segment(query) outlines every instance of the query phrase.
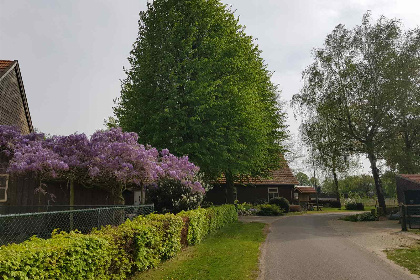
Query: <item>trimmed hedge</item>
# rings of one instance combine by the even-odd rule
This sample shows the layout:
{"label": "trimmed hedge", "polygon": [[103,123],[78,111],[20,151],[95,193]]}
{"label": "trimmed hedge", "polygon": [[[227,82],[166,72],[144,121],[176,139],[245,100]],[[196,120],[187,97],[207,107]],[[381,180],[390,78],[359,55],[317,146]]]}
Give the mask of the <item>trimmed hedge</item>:
{"label": "trimmed hedge", "polygon": [[362,203],[351,202],[346,204],[345,205],[345,209],[348,210],[364,210],[364,204]]}
{"label": "trimmed hedge", "polygon": [[86,235],[77,232],[53,234],[52,238],[46,240],[34,237],[20,244],[13,244],[0,247],[0,279],[17,279],[21,280],[32,279],[125,279],[136,271],[143,271],[156,266],[162,261],[172,258],[181,250],[183,234],[187,234],[187,244],[192,245],[201,242],[206,235],[219,229],[228,224],[237,220],[237,211],[233,205],[225,205],[217,207],[213,207],[182,212],[176,215],[171,214],[159,215],[154,213],[144,217],[140,216],[117,227],[108,226]]}
{"label": "trimmed hedge", "polygon": [[187,245],[194,245],[200,243],[205,236],[210,233],[214,232],[219,229],[230,223],[234,222],[238,219],[238,215],[236,209],[234,205],[224,205],[222,206],[205,208],[201,208],[194,210],[186,211],[182,211],[176,215],[182,217],[183,217],[185,221],[185,226],[188,230],[187,231]]}
{"label": "trimmed hedge", "polygon": [[71,233],[62,233],[55,235],[50,239],[46,240],[33,237],[33,238],[20,244],[13,244],[6,246],[0,247],[0,276],[4,279],[23,279],[27,280],[32,279],[108,279],[108,273],[112,259],[112,249],[108,241],[97,236],[91,235],[85,235],[73,232]]}

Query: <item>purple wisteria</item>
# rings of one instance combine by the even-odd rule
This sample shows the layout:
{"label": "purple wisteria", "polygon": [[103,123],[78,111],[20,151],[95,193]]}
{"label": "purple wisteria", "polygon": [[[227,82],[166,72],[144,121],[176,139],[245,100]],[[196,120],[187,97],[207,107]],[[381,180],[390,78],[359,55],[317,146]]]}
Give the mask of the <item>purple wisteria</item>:
{"label": "purple wisteria", "polygon": [[136,186],[158,185],[159,180],[168,179],[180,182],[185,186],[190,188],[192,193],[204,193],[204,189],[197,179],[199,168],[189,161],[187,157],[176,157],[165,148],[160,152],[155,148],[139,144],[137,134],[124,132],[119,128],[113,128],[109,130],[96,132],[89,138],[84,134],[74,134],[67,136],[54,136],[46,139],[43,134],[36,134],[22,135],[15,128],[8,126],[0,126],[0,152],[4,153],[10,159],[8,172],[12,173],[27,174],[35,174],[41,180],[52,178],[59,178],[67,180],[72,183],[76,181],[97,185],[106,189],[117,197],[122,198],[122,192],[127,186]]}

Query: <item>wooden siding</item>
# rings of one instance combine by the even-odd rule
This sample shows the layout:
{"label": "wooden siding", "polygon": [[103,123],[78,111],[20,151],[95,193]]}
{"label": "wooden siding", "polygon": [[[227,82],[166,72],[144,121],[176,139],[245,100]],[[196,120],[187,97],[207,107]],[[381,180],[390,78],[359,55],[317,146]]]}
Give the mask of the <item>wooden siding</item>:
{"label": "wooden siding", "polygon": [[[290,202],[292,202],[294,185],[249,185],[245,186],[241,185],[236,185],[237,198],[240,204],[244,202],[251,203],[260,203],[268,201],[268,188],[278,188],[278,196],[286,198]],[[226,203],[226,189],[224,184],[216,184],[213,188],[206,193],[205,200],[206,202],[210,202],[216,205],[220,205]]]}

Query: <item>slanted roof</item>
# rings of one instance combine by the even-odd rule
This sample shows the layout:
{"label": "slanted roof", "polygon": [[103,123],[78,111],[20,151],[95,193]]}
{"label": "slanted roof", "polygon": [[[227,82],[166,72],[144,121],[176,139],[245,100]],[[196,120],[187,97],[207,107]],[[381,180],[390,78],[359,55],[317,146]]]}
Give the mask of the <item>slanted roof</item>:
{"label": "slanted roof", "polygon": [[0,60],[0,81],[11,71],[15,71],[15,72],[18,82],[19,89],[21,96],[24,108],[26,118],[29,130],[29,132],[34,132],[31,117],[27,100],[25,91],[21,74],[18,61],[16,60],[12,61],[8,60]]}
{"label": "slanted roof", "polygon": [[[247,178],[240,181],[235,181],[235,184],[242,184],[265,185],[296,185],[300,183],[297,180],[290,169],[286,161],[284,161],[279,169],[269,172],[268,178],[255,177]],[[216,183],[222,184],[226,183],[226,179],[223,175]]]}
{"label": "slanted roof", "polygon": [[295,189],[298,192],[303,194],[307,194],[316,193],[315,187],[314,189],[312,186],[296,186]]}
{"label": "slanted roof", "polygon": [[415,183],[420,184],[420,174],[397,174],[397,176],[412,182]]}
{"label": "slanted roof", "polygon": [[15,62],[15,61],[4,60],[0,60],[0,77],[4,76],[2,75],[4,74],[8,71]]}

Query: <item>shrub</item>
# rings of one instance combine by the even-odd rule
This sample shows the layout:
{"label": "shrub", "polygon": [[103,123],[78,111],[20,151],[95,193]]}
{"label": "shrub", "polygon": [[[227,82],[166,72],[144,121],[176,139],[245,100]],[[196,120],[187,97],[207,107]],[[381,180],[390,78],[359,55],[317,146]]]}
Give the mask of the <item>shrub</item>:
{"label": "shrub", "polygon": [[186,226],[188,230],[187,239],[188,245],[194,245],[200,243],[203,238],[208,234],[209,230],[209,221],[206,214],[207,213],[206,209],[201,208],[189,211],[182,211],[177,215],[180,217],[187,217],[186,223],[188,224]]}
{"label": "shrub", "polygon": [[20,244],[13,244],[0,247],[0,279],[17,279],[21,280],[38,279],[125,279],[135,271],[142,271],[156,266],[163,260],[167,260],[177,254],[181,248],[183,235],[188,244],[197,244],[209,233],[237,220],[237,212],[233,204],[221,206],[182,212],[177,215],[171,214],[151,214],[145,217],[139,216],[132,220],[128,220],[118,227],[108,226],[85,235],[76,232],[55,234],[48,240],[41,239],[34,237],[27,241]]}
{"label": "shrub", "polygon": [[331,202],[330,200],[330,207],[333,208],[341,208],[341,202],[336,200],[332,200]]}
{"label": "shrub", "polygon": [[223,227],[228,224],[229,224],[238,220],[238,215],[236,209],[233,205],[221,205],[223,206],[213,207],[207,208],[207,216],[209,220],[209,232],[213,232]]}
{"label": "shrub", "polygon": [[247,216],[254,215],[256,214],[258,210],[251,204],[247,203],[242,203],[244,204],[236,204],[237,211],[239,216]]}
{"label": "shrub", "polygon": [[143,271],[149,268],[155,267],[160,262],[159,253],[159,237],[157,227],[147,223],[147,218],[140,216],[132,221],[128,220],[118,227],[108,226],[93,232],[92,234],[103,238],[107,240],[115,250],[113,252],[113,262],[111,266],[110,273],[113,275],[126,275],[131,274],[132,271]]}
{"label": "shrub", "polygon": [[290,204],[288,200],[286,198],[282,197],[278,197],[270,199],[269,204],[271,204],[279,206],[279,208],[283,210],[283,212],[288,213],[290,208]]}
{"label": "shrub", "polygon": [[113,253],[112,248],[105,239],[91,235],[83,235],[79,233],[72,232],[56,234],[50,239],[46,240],[34,237],[20,244],[14,244],[0,247],[0,274],[3,279],[74,279],[77,274],[78,279],[107,279]]}
{"label": "shrub", "polygon": [[279,206],[272,204],[262,204],[258,206],[259,212],[258,210],[257,215],[264,216],[277,216],[281,214],[282,214],[283,211],[279,208]]}
{"label": "shrub", "polygon": [[376,221],[377,219],[376,215],[375,215],[370,212],[367,212],[363,213],[354,215],[346,216],[340,219],[342,219],[342,220],[355,222],[362,221]]}
{"label": "shrub", "polygon": [[350,202],[345,204],[345,209],[348,210],[362,210],[363,212],[364,208],[364,204],[362,203]]}
{"label": "shrub", "polygon": [[148,201],[152,202],[156,211],[160,213],[166,213],[168,212],[177,213],[181,211],[186,211],[198,208],[203,200],[204,194],[200,192],[196,192],[191,189],[191,187],[184,185],[179,181],[166,179],[167,180],[161,180],[156,187],[150,187],[147,191],[147,197]]}
{"label": "shrub", "polygon": [[216,207],[210,207],[205,209],[201,208],[195,210],[187,211],[183,211],[177,214],[178,216],[186,218],[185,220],[187,225],[186,226],[188,230],[187,239],[188,245],[192,245],[200,243],[205,236],[209,233],[213,232],[219,229],[228,224],[237,220],[238,216],[236,209],[234,205],[223,205]]}
{"label": "shrub", "polygon": [[290,205],[290,207],[289,211],[292,212],[301,212],[301,206],[299,205]]}

